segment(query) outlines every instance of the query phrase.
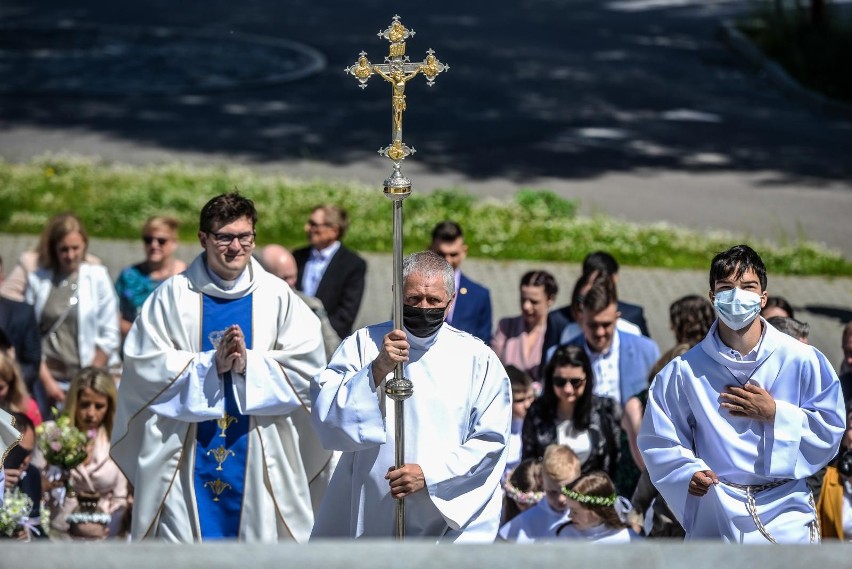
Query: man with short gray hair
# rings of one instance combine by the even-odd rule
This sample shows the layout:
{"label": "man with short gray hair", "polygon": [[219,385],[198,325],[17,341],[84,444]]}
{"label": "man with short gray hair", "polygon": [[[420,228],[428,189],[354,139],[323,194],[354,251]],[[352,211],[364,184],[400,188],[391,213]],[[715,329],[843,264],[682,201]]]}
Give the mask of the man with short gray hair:
{"label": "man with short gray hair", "polygon": [[[453,542],[493,542],[499,526],[502,496],[500,480],[505,466],[511,419],[511,394],[508,376],[493,351],[479,339],[445,324],[446,315],[454,299],[455,278],[450,264],[433,252],[411,254],[403,262],[403,330],[394,329],[391,321],[363,328],[345,340],[326,369],[316,376],[312,385],[312,419],[324,447],[344,451],[317,517],[312,538],[347,537],[393,537],[395,524],[395,499],[406,498],[406,536]],[[406,465],[395,468],[394,405],[386,400],[384,384],[400,361],[403,365],[403,375],[414,383],[414,394],[405,401],[406,435]]]}

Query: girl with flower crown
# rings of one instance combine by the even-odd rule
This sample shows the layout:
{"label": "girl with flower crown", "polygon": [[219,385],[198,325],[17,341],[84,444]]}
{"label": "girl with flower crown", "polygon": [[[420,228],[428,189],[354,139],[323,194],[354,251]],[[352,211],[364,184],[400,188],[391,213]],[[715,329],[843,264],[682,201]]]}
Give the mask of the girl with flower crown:
{"label": "girl with flower crown", "polygon": [[[114,534],[128,503],[128,487],[127,480],[109,456],[110,442],[117,400],[117,392],[113,377],[106,369],[90,367],[83,369],[72,378],[64,412],[73,422],[75,427],[88,435],[87,459],[69,471],[68,480],[71,491],[59,499],[50,499],[50,530],[52,538],[104,539]],[[91,512],[85,512],[78,506],[85,501],[97,502],[97,507]],[[65,487],[65,479],[51,481],[52,488]]]}
{"label": "girl with flower crown", "polygon": [[605,472],[595,471],[580,477],[574,482],[563,487],[563,493],[567,500],[567,506],[570,513],[570,519],[559,527],[556,532],[557,537],[607,543],[627,543],[637,538],[636,534],[628,528],[626,521],[630,508],[630,502],[616,494],[614,483]]}
{"label": "girl with flower crown", "polygon": [[[551,445],[545,450],[541,465],[541,476],[542,498],[515,517],[502,525],[498,533],[498,541],[504,541],[520,543],[531,543],[541,540],[553,539],[557,528],[566,516],[567,499],[562,492],[563,487],[572,482],[580,475],[580,463],[578,457],[569,447],[561,445]],[[531,499],[537,497],[528,495],[524,497]]]}
{"label": "girl with flower crown", "polygon": [[537,504],[544,496],[542,478],[542,466],[540,461],[533,459],[527,459],[512,470],[503,485],[505,493],[501,525]]}

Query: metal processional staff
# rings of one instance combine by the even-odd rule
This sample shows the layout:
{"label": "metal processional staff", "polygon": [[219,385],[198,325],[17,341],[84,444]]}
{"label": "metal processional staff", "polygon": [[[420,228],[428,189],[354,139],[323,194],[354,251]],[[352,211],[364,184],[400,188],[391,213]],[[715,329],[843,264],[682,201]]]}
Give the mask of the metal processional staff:
{"label": "metal processional staff", "polygon": [[[415,35],[414,31],[405,27],[397,14],[387,29],[379,32],[378,36],[390,42],[389,55],[384,58],[384,63],[374,65],[367,58],[367,54],[362,51],[356,63],[346,68],[346,72],[357,78],[363,90],[371,74],[377,74],[392,85],[392,140],[389,146],[379,149],[378,153],[393,161],[393,172],[384,182],[384,194],[393,202],[393,324],[395,329],[402,329],[402,312],[403,200],[411,194],[411,181],[401,173],[401,160],[415,152],[414,148],[407,146],[402,139],[403,114],[406,109],[405,84],[420,73],[426,77],[428,86],[432,86],[437,75],[450,68],[438,60],[431,48],[422,62],[411,62],[405,54],[405,40]],[[403,376],[403,366],[401,362],[394,367],[393,377],[386,382],[385,394],[394,401],[395,417],[395,468],[401,468],[405,462],[404,435],[404,401],[413,395],[413,383]],[[404,498],[396,501],[396,536],[400,539],[404,538],[405,528]]]}

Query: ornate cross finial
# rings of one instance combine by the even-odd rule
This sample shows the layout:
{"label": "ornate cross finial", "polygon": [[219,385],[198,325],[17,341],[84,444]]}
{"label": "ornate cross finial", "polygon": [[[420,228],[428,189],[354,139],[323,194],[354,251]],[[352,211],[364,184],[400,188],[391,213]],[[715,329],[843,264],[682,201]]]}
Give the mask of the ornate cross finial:
{"label": "ornate cross finial", "polygon": [[347,73],[357,78],[362,89],[366,87],[370,75],[377,74],[390,83],[392,87],[392,141],[389,146],[379,149],[379,153],[396,162],[415,152],[414,148],[407,146],[402,139],[403,114],[406,109],[405,84],[421,72],[426,77],[428,86],[432,86],[437,75],[448,70],[449,66],[439,61],[432,49],[428,49],[426,58],[420,62],[412,62],[405,54],[406,47],[405,40],[415,35],[415,31],[404,27],[399,16],[395,15],[391,24],[384,30],[378,32],[378,37],[386,39],[390,42],[389,55],[384,57],[384,64],[372,64],[363,50],[357,61],[345,69]]}

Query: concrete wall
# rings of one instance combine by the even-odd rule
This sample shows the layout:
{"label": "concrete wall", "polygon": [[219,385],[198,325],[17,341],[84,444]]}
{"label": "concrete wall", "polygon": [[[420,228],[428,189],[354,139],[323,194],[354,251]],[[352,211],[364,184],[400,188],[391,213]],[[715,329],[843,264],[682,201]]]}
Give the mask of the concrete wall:
{"label": "concrete wall", "polygon": [[151,543],[137,544],[38,543],[20,544],[5,539],[0,554],[0,568],[125,569],[147,568],[200,569],[249,567],[253,569],[361,569],[573,569],[696,569],[745,568],[798,569],[806,567],[825,569],[844,569],[852,566],[849,546],[837,543],[814,546],[742,546],[707,543],[684,544],[652,541],[616,546],[608,546],[578,543],[557,543],[545,545],[502,545],[439,546],[412,542],[400,544],[391,541],[371,542],[330,542],[305,545],[252,545],[229,543],[182,546]]}

